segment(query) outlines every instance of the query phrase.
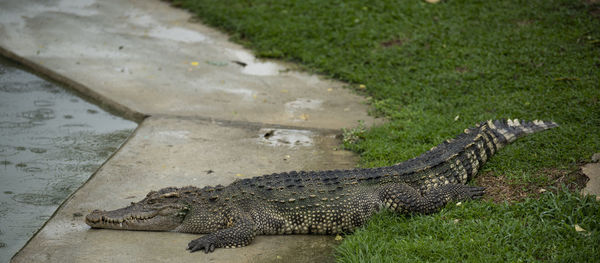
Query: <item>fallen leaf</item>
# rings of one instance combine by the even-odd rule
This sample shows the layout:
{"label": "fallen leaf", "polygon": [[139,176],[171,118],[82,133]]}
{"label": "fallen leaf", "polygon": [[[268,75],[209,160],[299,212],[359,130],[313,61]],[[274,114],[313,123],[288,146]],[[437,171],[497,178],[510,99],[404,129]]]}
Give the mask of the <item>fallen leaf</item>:
{"label": "fallen leaf", "polygon": [[574,227],[577,232],[585,232],[586,230],[579,226],[580,225],[575,224]]}

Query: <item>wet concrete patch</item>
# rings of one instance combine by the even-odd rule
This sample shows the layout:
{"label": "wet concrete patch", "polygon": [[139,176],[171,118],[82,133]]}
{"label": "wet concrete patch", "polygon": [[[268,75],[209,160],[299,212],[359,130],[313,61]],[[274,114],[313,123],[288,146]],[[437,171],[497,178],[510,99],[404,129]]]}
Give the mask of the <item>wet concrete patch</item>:
{"label": "wet concrete patch", "polygon": [[291,147],[298,146],[313,146],[313,132],[308,130],[282,129],[262,128],[259,132],[258,141],[263,144],[275,146],[287,146]]}
{"label": "wet concrete patch", "polygon": [[[211,40],[206,36],[196,31],[177,26],[165,26],[151,16],[140,10],[134,9],[134,10],[126,13],[125,16],[131,24],[144,29],[141,35],[155,38],[187,43],[205,42]],[[138,30],[133,32],[139,32]]]}
{"label": "wet concrete patch", "polygon": [[234,61],[242,66],[241,73],[249,75],[262,76],[273,76],[277,75],[282,71],[287,70],[282,66],[276,63],[267,61],[262,61],[257,59],[250,53],[244,50],[238,50],[228,49],[227,52],[232,54],[238,58]]}
{"label": "wet concrete patch", "polygon": [[61,203],[87,179],[119,146],[129,135],[137,124],[110,114],[54,84],[18,68],[13,64],[0,58],[0,182],[0,240],[4,245],[0,250],[0,262],[7,261],[44,223]]}
{"label": "wet concrete patch", "polygon": [[[238,179],[291,170],[340,169],[353,167],[357,157],[349,152],[335,149],[340,143],[333,132],[274,127],[262,124],[222,123],[207,120],[161,117],[150,117],[142,123],[132,138],[100,169],[96,175],[69,199],[47,224],[15,258],[15,262],[26,262],[43,260],[47,262],[62,262],[66,257],[75,261],[95,262],[104,261],[122,262],[127,260],[185,262],[193,261],[224,262],[264,262],[282,260],[293,262],[310,261],[315,259],[332,260],[333,237],[301,235],[293,236],[259,236],[250,246],[234,249],[219,249],[210,254],[185,252],[185,248],[188,242],[200,235],[172,233],[102,230],[93,230],[86,226],[82,217],[74,214],[85,215],[95,209],[114,209],[143,198],[149,191],[171,186],[181,186],[192,185],[201,187],[207,185],[228,184]],[[297,130],[291,133],[311,133],[312,144],[293,147],[286,145],[270,145],[260,141],[260,137],[268,130]]]}

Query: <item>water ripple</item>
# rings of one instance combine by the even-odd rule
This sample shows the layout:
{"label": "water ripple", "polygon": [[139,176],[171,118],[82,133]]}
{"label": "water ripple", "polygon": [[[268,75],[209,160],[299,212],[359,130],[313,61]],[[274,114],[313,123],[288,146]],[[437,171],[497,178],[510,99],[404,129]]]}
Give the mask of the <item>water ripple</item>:
{"label": "water ripple", "polygon": [[23,112],[21,114],[22,117],[29,119],[33,122],[39,121],[43,121],[53,119],[55,118],[55,114],[53,109],[47,108],[40,108],[35,110]]}

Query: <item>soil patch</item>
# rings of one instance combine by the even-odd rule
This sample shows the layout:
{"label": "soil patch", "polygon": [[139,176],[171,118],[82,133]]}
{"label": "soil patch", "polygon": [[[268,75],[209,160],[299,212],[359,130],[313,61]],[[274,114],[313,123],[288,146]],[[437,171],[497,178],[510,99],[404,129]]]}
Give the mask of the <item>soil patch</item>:
{"label": "soil patch", "polygon": [[600,0],[584,0],[584,3],[588,6],[590,14],[594,17],[599,18],[600,18]]}
{"label": "soil patch", "polygon": [[581,168],[572,171],[568,171],[557,169],[545,169],[539,172],[538,182],[518,182],[517,180],[508,178],[502,175],[495,175],[494,172],[489,172],[479,175],[475,180],[475,185],[486,187],[486,193],[482,199],[489,200],[497,203],[507,201],[511,203],[521,201],[527,198],[537,198],[543,193],[547,191],[555,192],[563,187],[565,187],[571,191],[579,191],[584,188],[589,179],[586,175],[582,173]]}

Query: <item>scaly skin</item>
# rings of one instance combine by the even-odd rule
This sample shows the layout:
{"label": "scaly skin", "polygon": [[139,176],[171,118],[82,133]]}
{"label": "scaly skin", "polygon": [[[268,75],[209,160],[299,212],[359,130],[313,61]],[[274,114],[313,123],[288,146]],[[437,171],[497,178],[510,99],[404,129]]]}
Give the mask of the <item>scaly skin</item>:
{"label": "scaly skin", "polygon": [[466,129],[464,133],[435,147],[418,157],[389,167],[363,169],[277,173],[236,181],[227,186],[197,188],[192,186],[179,188],[171,187],[151,192],[142,200],[127,207],[111,211],[94,211],[86,217],[86,223],[92,227],[128,230],[170,231],[207,234],[189,243],[188,248],[191,252],[203,250],[207,253],[222,247],[239,247],[249,245],[256,235],[285,234],[328,234],[347,233],[362,225],[382,207],[400,213],[433,213],[449,202],[479,198],[484,194],[484,188],[464,185],[497,150],[518,138],[531,133],[557,127],[556,123],[543,121],[525,122],[509,120],[480,123],[476,128]]}

